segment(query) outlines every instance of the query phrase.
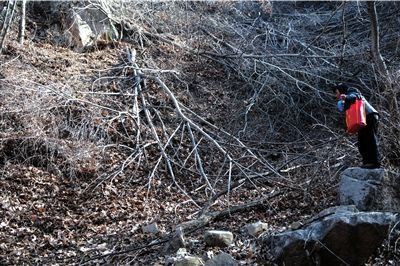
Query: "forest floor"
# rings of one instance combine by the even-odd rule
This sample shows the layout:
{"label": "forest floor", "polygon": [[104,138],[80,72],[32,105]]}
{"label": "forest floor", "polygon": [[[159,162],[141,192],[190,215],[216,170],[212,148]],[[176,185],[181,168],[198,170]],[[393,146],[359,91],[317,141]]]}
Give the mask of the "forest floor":
{"label": "forest floor", "polygon": [[[110,44],[85,52],[78,52],[44,41],[40,42],[29,40],[22,47],[11,39],[0,59],[0,72],[3,77],[0,81],[0,155],[0,248],[0,265],[38,264],[42,265],[87,264],[104,263],[108,264],[165,265],[168,256],[163,254],[164,243],[157,244],[175,230],[176,225],[194,219],[197,208],[177,188],[162,168],[150,187],[147,177],[152,166],[130,166],[122,173],[111,178],[103,178],[126,159],[127,152],[121,149],[104,150],[108,139],[119,142],[121,129],[106,124],[110,122],[110,111],[94,106],[124,106],[111,100],[109,96],[90,94],[100,87],[110,93],[121,93],[117,79],[97,86],[102,79],[110,79],[113,70],[124,64],[124,49],[127,44]],[[292,182],[274,187],[260,185],[259,189],[245,185],[220,198],[216,211],[228,206],[240,205],[269,195],[277,189],[283,192],[279,195],[255,208],[223,217],[184,236],[192,244],[187,248],[192,255],[213,256],[222,250],[231,255],[242,265],[265,265],[257,238],[246,235],[242,226],[259,221],[268,223],[269,228],[265,234],[286,230],[295,222],[303,221],[322,210],[336,204],[336,192],[339,171],[346,165],[338,164],[331,167],[331,176],[308,176],[307,165],[291,169],[287,168],[285,174]],[[228,88],[244,86],[240,80],[227,76],[217,63],[184,51],[167,43],[138,50],[139,66],[168,70],[175,70],[183,74],[180,81],[172,75],[164,75],[164,81],[174,92],[178,99],[204,118],[218,126],[228,128],[237,110],[243,107],[235,92]],[[234,245],[223,249],[206,247],[202,241],[203,232],[210,229],[228,230],[234,233]],[[156,234],[143,233],[143,227],[156,222],[159,230]],[[326,156],[330,149],[322,147],[313,151],[313,157]],[[157,91],[152,90],[154,101],[163,101]],[[301,189],[293,188],[289,184],[302,184]],[[190,177],[179,179],[183,182],[193,182]],[[150,161],[158,159],[149,152]],[[276,158],[276,164],[283,162],[284,158]],[[313,182],[312,190],[306,183]],[[350,143],[347,148],[352,153]]]}
{"label": "forest floor", "polygon": [[[15,43],[8,44],[5,55],[1,55],[1,72],[4,77],[0,82],[2,91],[1,95],[2,119],[1,129],[2,153],[10,157],[1,163],[0,196],[2,219],[0,226],[0,263],[5,264],[60,264],[122,261],[140,265],[147,264],[164,264],[166,257],[161,255],[162,245],[149,246],[174,230],[174,226],[191,218],[193,214],[193,207],[165,176],[148,192],[145,179],[141,181],[139,177],[129,177],[136,180],[129,182],[123,178],[116,178],[111,182],[106,182],[93,189],[97,177],[90,173],[119,163],[121,156],[117,153],[107,159],[94,159],[95,155],[101,157],[99,148],[89,141],[76,141],[66,138],[46,135],[47,129],[37,127],[48,123],[49,128],[64,119],[53,104],[67,103],[69,97],[83,91],[90,91],[93,81],[105,71],[121,63],[122,48],[110,47],[85,53],[81,53],[49,44],[29,42],[23,47]],[[249,237],[242,230],[244,225],[258,221],[268,222],[271,231],[283,230],[296,221],[306,219],[324,206],[334,204],[335,194],[333,189],[328,194],[314,195],[312,201],[305,202],[302,194],[289,192],[284,195],[284,202],[279,196],[263,206],[216,221],[186,236],[193,241],[192,252],[196,254],[217,254],[218,250],[206,248],[200,240],[204,231],[210,229],[231,230],[235,236],[235,246],[223,249],[241,262],[248,265],[257,262],[256,239]],[[163,54],[155,58],[163,69],[169,69],[168,62],[181,60],[177,64],[188,77],[196,77],[198,85],[196,95],[188,94],[186,88],[177,90],[180,99],[185,98],[194,109],[205,117],[212,116],[216,124],[224,124],[231,115],[226,110],[232,109],[228,88],[233,83],[224,77],[217,66],[202,68],[203,62],[197,62],[189,55],[182,55],[180,51],[165,45],[164,49],[156,48],[148,54]],[[79,157],[73,177],[52,170],[51,165],[38,163],[29,158],[29,149],[41,149],[46,145],[71,145],[65,156]],[[231,193],[230,204],[238,205],[260,196],[260,192],[248,187],[243,187]],[[156,235],[142,233],[142,227],[151,223],[157,223],[159,231]],[[53,117],[47,117],[47,110],[42,113],[42,108],[52,108]],[[98,256],[118,252],[122,254],[95,259]],[[67,91],[69,96],[58,102],[53,97],[62,97]],[[144,248],[124,253],[120,252],[140,246]],[[39,95],[41,91],[52,96],[46,99]],[[79,153],[91,151],[84,156]],[[264,191],[265,195],[272,191]]]}

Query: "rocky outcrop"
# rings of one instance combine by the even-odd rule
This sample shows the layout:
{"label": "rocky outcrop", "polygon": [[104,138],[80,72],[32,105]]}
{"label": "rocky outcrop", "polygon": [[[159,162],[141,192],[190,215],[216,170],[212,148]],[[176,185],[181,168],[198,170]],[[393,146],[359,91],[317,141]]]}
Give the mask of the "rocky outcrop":
{"label": "rocky outcrop", "polygon": [[382,168],[378,169],[365,169],[357,167],[347,169],[341,174],[341,178],[339,188],[339,205],[345,205],[354,204],[359,210],[366,211],[372,210],[375,211],[387,211],[400,212],[400,175],[387,171]]}
{"label": "rocky outcrop", "polygon": [[354,266],[359,265],[363,265],[371,255],[381,244],[384,238],[387,237],[389,227],[399,219],[396,214],[385,212],[359,212],[355,211],[354,207],[344,206],[340,206],[326,210],[309,221],[302,229],[280,233],[267,238],[265,243],[269,246],[270,251],[280,265],[350,265]]}
{"label": "rocky outcrop", "polygon": [[[388,236],[388,231],[400,221],[400,217],[396,213],[400,208],[400,178],[398,174],[381,169],[348,168],[342,173],[339,189],[339,201],[342,205],[326,209],[308,220],[293,222],[287,231],[261,238],[262,245],[267,246],[269,260],[271,254],[279,265],[322,265],[326,266],[335,265],[350,265],[355,266],[364,264]],[[204,233],[204,244],[209,247],[230,247],[233,243],[233,235],[230,231],[211,230]],[[237,261],[228,254],[222,252],[218,255],[207,260],[206,256],[201,257],[206,265],[237,265]],[[268,224],[260,221],[243,226],[242,232],[252,237],[258,237],[269,229]],[[184,256],[180,255],[173,259],[174,263],[182,263],[178,265],[195,265],[203,262],[197,257],[187,254]],[[174,250],[186,245],[182,235],[179,229],[168,245],[168,251]],[[380,212],[384,210],[392,212]]]}

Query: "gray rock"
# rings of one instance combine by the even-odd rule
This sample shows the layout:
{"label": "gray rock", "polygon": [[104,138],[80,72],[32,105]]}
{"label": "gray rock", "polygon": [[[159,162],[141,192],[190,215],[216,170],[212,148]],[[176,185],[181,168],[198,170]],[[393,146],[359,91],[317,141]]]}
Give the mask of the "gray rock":
{"label": "gray rock", "polygon": [[90,8],[88,8],[88,3],[83,1],[76,1],[72,3],[71,1],[53,1],[37,4],[37,8],[48,11],[52,16],[62,23],[62,27],[66,30],[61,34],[66,37],[67,37],[68,41],[62,39],[58,35],[56,41],[63,43],[67,43],[71,46],[78,50],[82,50],[89,46],[95,45],[99,40],[106,41],[106,42],[119,40],[120,36],[120,32],[116,29],[115,25],[119,25],[123,18],[129,18],[125,11],[127,5],[120,1],[112,0],[93,0],[90,4]]}
{"label": "gray rock", "polygon": [[380,246],[382,242],[387,236],[390,225],[394,223],[400,219],[395,214],[387,212],[354,212],[351,207],[343,206],[325,210],[323,214],[310,219],[311,223],[305,225],[304,229],[284,232],[265,238],[265,243],[279,264],[286,265],[324,265],[329,266],[346,264],[354,266],[363,265],[376,249]]}
{"label": "gray rock", "polygon": [[258,222],[246,225],[245,227],[245,231],[251,236],[256,237],[267,230],[268,228],[268,224],[260,221],[258,221]]}
{"label": "gray rock", "polygon": [[90,27],[82,18],[81,15],[75,12],[71,12],[70,16],[71,26],[69,27],[69,31],[70,33],[75,46],[80,48],[88,46],[92,44],[93,44],[93,40],[95,36]]}
{"label": "gray rock", "polygon": [[228,231],[210,230],[205,233],[204,240],[207,246],[211,246],[226,247],[230,246],[233,242],[233,235],[232,233]]}
{"label": "gray rock", "polygon": [[142,228],[143,233],[156,234],[160,231],[159,230],[158,227],[156,223],[152,223],[148,225],[147,225]]}
{"label": "gray rock", "polygon": [[195,239],[191,239],[189,240],[188,241],[188,246],[191,248],[196,248],[194,247],[199,246],[203,243],[201,242],[203,241]]}
{"label": "gray rock", "polygon": [[205,266],[237,266],[238,264],[238,262],[230,255],[226,253],[222,252],[213,258],[207,261],[206,260]]}
{"label": "gray rock", "polygon": [[185,256],[183,257],[179,257],[174,260],[174,266],[197,266],[204,265],[204,261],[200,258],[195,256]]}
{"label": "gray rock", "polygon": [[179,248],[177,252],[175,257],[168,256],[166,261],[165,265],[174,265],[189,266],[204,265],[204,263],[202,259],[195,256],[191,256],[187,251],[185,248]]}
{"label": "gray rock", "polygon": [[339,205],[347,205],[354,204],[359,210],[366,211],[374,210],[400,212],[400,185],[399,187],[400,176],[395,173],[387,171],[381,168],[379,169],[366,169],[355,167],[346,169],[341,175],[341,179],[339,187]]}
{"label": "gray rock", "polygon": [[188,255],[189,255],[186,249],[184,248],[179,248],[177,252],[176,251],[176,256],[179,257],[184,257]]}

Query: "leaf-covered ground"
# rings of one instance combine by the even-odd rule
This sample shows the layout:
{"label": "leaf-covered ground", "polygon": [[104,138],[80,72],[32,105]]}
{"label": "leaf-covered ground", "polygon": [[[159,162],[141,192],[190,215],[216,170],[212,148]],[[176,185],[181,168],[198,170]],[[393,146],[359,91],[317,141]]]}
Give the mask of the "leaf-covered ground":
{"label": "leaf-covered ground", "polygon": [[[180,223],[194,218],[195,206],[180,193],[167,176],[160,174],[148,191],[147,176],[131,176],[130,172],[137,175],[142,171],[126,171],[121,175],[101,183],[98,174],[118,166],[125,157],[124,152],[117,149],[103,152],[100,145],[102,140],[86,132],[82,121],[76,121],[76,128],[69,128],[69,134],[61,132],[63,121],[71,114],[61,109],[75,96],[80,97],[79,91],[89,91],[96,78],[102,77],[103,72],[119,64],[123,53],[123,48],[110,48],[89,53],[80,53],[46,44],[29,42],[22,48],[12,41],[2,58],[1,73],[5,76],[1,81],[2,92],[1,97],[2,120],[1,129],[1,150],[3,158],[1,162],[0,197],[2,220],[0,226],[1,264],[61,264],[106,262],[142,264],[164,263],[167,257],[162,254],[163,244],[151,246],[154,241],[162,240]],[[188,239],[193,243],[191,250],[194,254],[205,255],[218,254],[218,250],[206,248],[202,242],[202,233],[209,228],[232,230],[235,235],[235,245],[224,250],[247,265],[256,261],[256,249],[255,240],[246,235],[242,229],[243,225],[260,220],[269,223],[271,230],[283,229],[298,219],[306,218],[321,205],[318,198],[313,202],[304,202],[304,198],[296,193],[291,196],[284,193],[285,201],[274,199],[263,207],[217,221],[188,235]],[[215,78],[221,75],[218,68],[210,68],[198,81],[207,83],[206,91],[200,92],[202,97],[190,96],[188,100],[200,113],[217,121],[225,121],[224,109],[219,109],[217,115],[209,113],[214,101],[227,108],[230,104],[229,99],[219,90],[230,82]],[[249,187],[242,187],[231,193],[229,199],[230,205],[239,205],[269,193],[271,189],[264,188],[259,191]],[[188,75],[201,74],[198,66],[190,60],[180,62]],[[144,234],[141,227],[155,222],[160,230],[156,235]],[[102,125],[102,118],[107,115],[100,112],[92,120],[83,122]],[[188,97],[183,89],[176,91],[181,98]],[[326,194],[321,194],[326,206],[330,200]],[[107,137],[112,139],[114,132],[108,128]],[[222,197],[219,201],[226,201],[221,206],[227,206],[227,197]],[[76,112],[85,112],[85,108],[77,108]],[[115,255],[100,257],[110,253]],[[80,119],[89,119],[83,115]],[[175,56],[181,51],[174,51]]]}
{"label": "leaf-covered ground", "polygon": [[[139,163],[130,163],[135,136],[134,121],[125,116],[132,104],[128,94],[132,92],[133,80],[126,66],[125,47],[137,49],[139,67],[153,69],[178,71],[179,75],[167,74],[159,75],[179,100],[210,123],[226,130],[241,128],[244,124],[235,124],[242,116],[248,102],[242,97],[247,84],[241,79],[233,75],[216,60],[194,54],[170,43],[155,40],[144,47],[127,43],[109,43],[85,52],[79,52],[54,44],[49,30],[41,40],[28,38],[23,46],[18,45],[11,37],[1,57],[0,73],[3,77],[0,83],[0,264],[10,265],[33,264],[43,265],[102,264],[163,265],[171,254],[163,254],[165,242],[178,224],[194,219],[210,195],[199,173],[182,167],[178,180],[172,180],[151,135],[144,128],[142,137],[146,147]],[[219,198],[209,211],[224,210],[231,206],[244,204],[280,191],[280,195],[251,209],[225,216],[185,235],[190,254],[208,257],[218,254],[221,249],[206,247],[203,242],[203,232],[208,229],[230,230],[235,234],[234,246],[222,249],[244,265],[262,265],[271,263],[256,239],[246,235],[242,226],[257,221],[267,222],[269,226],[267,233],[289,229],[295,222],[305,220],[321,210],[336,204],[336,191],[339,172],[346,167],[355,165],[357,156],[353,138],[339,139],[332,138],[318,139],[319,131],[296,132],[304,139],[284,142],[289,138],[287,130],[281,129],[273,141],[247,138],[249,147],[279,168],[280,177],[259,176]],[[173,105],[154,83],[149,83],[147,92],[152,106],[160,106],[166,110],[158,113],[164,120],[156,126],[157,132],[172,131],[177,119],[173,114]],[[372,264],[383,265],[392,260],[392,251],[385,246]],[[143,233],[143,226],[156,223],[159,230],[156,234]],[[191,155],[190,141],[181,142],[181,153]],[[209,154],[205,154],[205,164],[214,169],[212,148]],[[189,27],[183,35],[191,38],[192,45],[197,35]],[[216,182],[219,189],[227,187],[227,175],[220,175],[225,178]],[[172,24],[161,24],[159,32],[174,28]],[[190,198],[177,188],[176,182],[190,193]],[[162,163],[151,176],[159,159]],[[236,147],[231,143],[224,143],[232,150]],[[200,12],[192,16],[201,21]],[[218,16],[210,6],[209,14]],[[183,38],[176,33],[175,40]],[[257,125],[257,112],[253,116]],[[255,128],[251,134],[258,135]]]}

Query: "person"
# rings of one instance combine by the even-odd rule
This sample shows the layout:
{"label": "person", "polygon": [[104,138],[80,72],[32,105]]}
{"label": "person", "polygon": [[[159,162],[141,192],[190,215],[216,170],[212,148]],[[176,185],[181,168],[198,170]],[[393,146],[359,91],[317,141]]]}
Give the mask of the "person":
{"label": "person", "polygon": [[353,102],[354,103],[357,97],[361,97],[364,102],[365,106],[366,116],[366,126],[362,128],[358,131],[358,149],[361,155],[363,163],[362,168],[366,168],[371,169],[380,168],[380,156],[378,146],[378,130],[379,114],[375,108],[362,96],[359,90],[352,88],[347,85],[343,83],[339,83],[339,84],[332,86],[332,91],[335,93],[338,100],[337,106],[339,111],[343,112],[347,110]]}

